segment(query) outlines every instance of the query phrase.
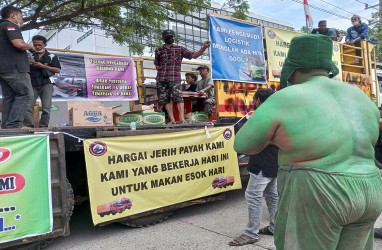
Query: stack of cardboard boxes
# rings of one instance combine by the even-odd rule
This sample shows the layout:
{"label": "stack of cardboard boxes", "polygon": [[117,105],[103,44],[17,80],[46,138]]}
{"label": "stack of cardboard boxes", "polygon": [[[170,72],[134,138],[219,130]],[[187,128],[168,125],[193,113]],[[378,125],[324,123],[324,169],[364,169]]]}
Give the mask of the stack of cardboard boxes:
{"label": "stack of cardboard boxes", "polygon": [[165,124],[165,116],[163,112],[155,112],[153,106],[141,105],[133,105],[133,112],[122,112],[117,109],[121,106],[111,107],[103,107],[99,101],[68,101],[69,119],[69,124],[72,126],[130,126],[130,123],[135,122],[136,125],[161,125]]}
{"label": "stack of cardboard boxes", "polygon": [[[141,105],[143,104],[134,105],[131,112],[122,112],[117,109],[121,106],[111,107],[103,107],[99,101],[68,101],[69,121],[70,126],[130,126],[131,122],[137,125],[165,125],[165,116],[164,112],[155,112],[153,105]],[[207,113],[203,112],[191,112],[185,115],[185,120],[191,123],[200,122],[207,122],[209,121]]]}
{"label": "stack of cardboard boxes", "polygon": [[129,126],[133,121],[137,125],[164,125],[165,123],[165,117],[164,112],[156,112],[154,111],[154,107],[153,105],[147,106],[149,105],[143,105],[139,104],[133,106],[133,111],[131,112],[116,112],[114,115],[114,122],[115,126]]}

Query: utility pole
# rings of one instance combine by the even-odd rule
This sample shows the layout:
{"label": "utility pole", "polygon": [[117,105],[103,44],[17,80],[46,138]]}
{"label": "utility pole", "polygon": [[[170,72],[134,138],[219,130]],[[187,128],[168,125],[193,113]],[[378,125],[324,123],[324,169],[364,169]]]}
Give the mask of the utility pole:
{"label": "utility pole", "polygon": [[374,8],[378,6],[379,6],[379,11],[380,9],[381,11],[381,5],[382,1],[380,0],[379,0],[379,4],[374,4],[376,5],[369,6],[369,4],[365,4],[365,10],[372,8],[376,9],[377,11],[378,9]]}

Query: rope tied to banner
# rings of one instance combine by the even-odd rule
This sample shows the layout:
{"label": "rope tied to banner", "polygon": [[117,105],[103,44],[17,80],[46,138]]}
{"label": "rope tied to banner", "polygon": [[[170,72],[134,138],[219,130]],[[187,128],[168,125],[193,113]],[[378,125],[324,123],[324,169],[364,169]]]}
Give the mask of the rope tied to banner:
{"label": "rope tied to banner", "polygon": [[86,139],[78,137],[69,133],[64,132],[50,131],[43,131],[41,132],[34,132],[34,134],[52,134],[56,135],[59,134],[63,134],[76,139],[79,141],[77,142],[82,142]]}
{"label": "rope tied to banner", "polygon": [[[50,131],[37,131],[39,132],[34,132],[34,134],[52,134],[56,135],[59,134],[63,134],[76,139],[79,141],[77,142],[82,142],[86,139],[85,138],[81,138],[74,135],[66,132]],[[207,124],[204,128],[205,132],[207,138],[211,138],[211,135],[208,129],[208,128]],[[243,117],[236,122],[233,126],[236,126],[240,121],[244,119],[244,118],[249,119],[249,117],[248,112],[247,112],[244,117]],[[211,122],[210,125],[212,127],[214,127],[215,123]]]}
{"label": "rope tied to banner", "polygon": [[245,116],[244,116],[235,123],[232,125],[235,126],[239,123],[245,118],[248,120],[249,118],[250,117],[248,112],[246,112]]}

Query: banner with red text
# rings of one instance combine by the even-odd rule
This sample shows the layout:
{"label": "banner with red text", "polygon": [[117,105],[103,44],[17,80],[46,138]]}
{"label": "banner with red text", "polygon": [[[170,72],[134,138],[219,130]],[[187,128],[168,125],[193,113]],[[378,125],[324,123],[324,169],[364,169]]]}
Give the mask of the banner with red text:
{"label": "banner with red text", "polygon": [[234,127],[214,127],[216,128],[201,129],[168,133],[108,138],[85,139],[84,147],[92,217],[94,225],[112,220],[195,199],[235,189],[241,189],[241,184],[237,156],[233,148],[234,136]]}
{"label": "banner with red text", "polygon": [[53,220],[51,202],[50,175],[50,164],[49,143],[48,136],[44,135],[35,135],[33,136],[2,137],[0,141],[0,243],[1,243],[38,235],[46,234],[52,231]]}

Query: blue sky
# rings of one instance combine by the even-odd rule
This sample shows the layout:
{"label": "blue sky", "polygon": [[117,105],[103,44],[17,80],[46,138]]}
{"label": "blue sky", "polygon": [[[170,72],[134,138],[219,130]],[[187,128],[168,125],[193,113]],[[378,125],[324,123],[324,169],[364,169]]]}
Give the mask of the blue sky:
{"label": "blue sky", "polygon": [[[313,27],[317,27],[319,20],[327,20],[328,27],[344,30],[351,26],[350,17],[355,13],[361,16],[362,21],[368,23],[367,20],[371,18],[372,13],[377,12],[378,6],[367,10],[365,10],[365,3],[369,4],[369,6],[377,5],[380,0],[308,0],[308,3],[311,5],[310,10],[314,23]],[[247,0],[250,5],[250,10],[252,13],[285,22],[291,23],[296,30],[300,30],[302,26],[305,26],[305,17],[303,5],[296,2],[302,2],[302,0]],[[23,32],[24,39],[28,40],[30,35],[34,35],[35,30]],[[221,3],[222,3],[226,0],[212,0]],[[313,6],[324,10],[325,11],[316,10]],[[334,13],[344,17],[339,17],[330,13]],[[327,14],[323,11],[332,12]]]}
{"label": "blue sky", "polygon": [[[366,19],[371,19],[371,14],[378,11],[378,6],[373,9],[365,10],[365,3],[369,4],[369,6],[377,5],[380,1],[378,0],[308,0],[309,5],[311,5],[310,10],[314,23],[313,27],[317,27],[319,20],[327,20],[328,26],[330,29],[331,27],[345,30],[351,26],[350,18],[352,15],[351,13],[360,15],[362,20],[368,23]],[[268,17],[274,19],[291,23],[296,30],[300,30],[302,26],[305,26],[305,18],[303,5],[297,2],[302,2],[302,0],[296,2],[291,0],[247,0],[251,6],[250,11],[257,15]],[[344,17],[339,17],[330,13],[326,13],[323,11],[331,12]],[[315,10],[313,6],[323,9],[324,11]],[[221,3],[225,0],[214,0]]]}

